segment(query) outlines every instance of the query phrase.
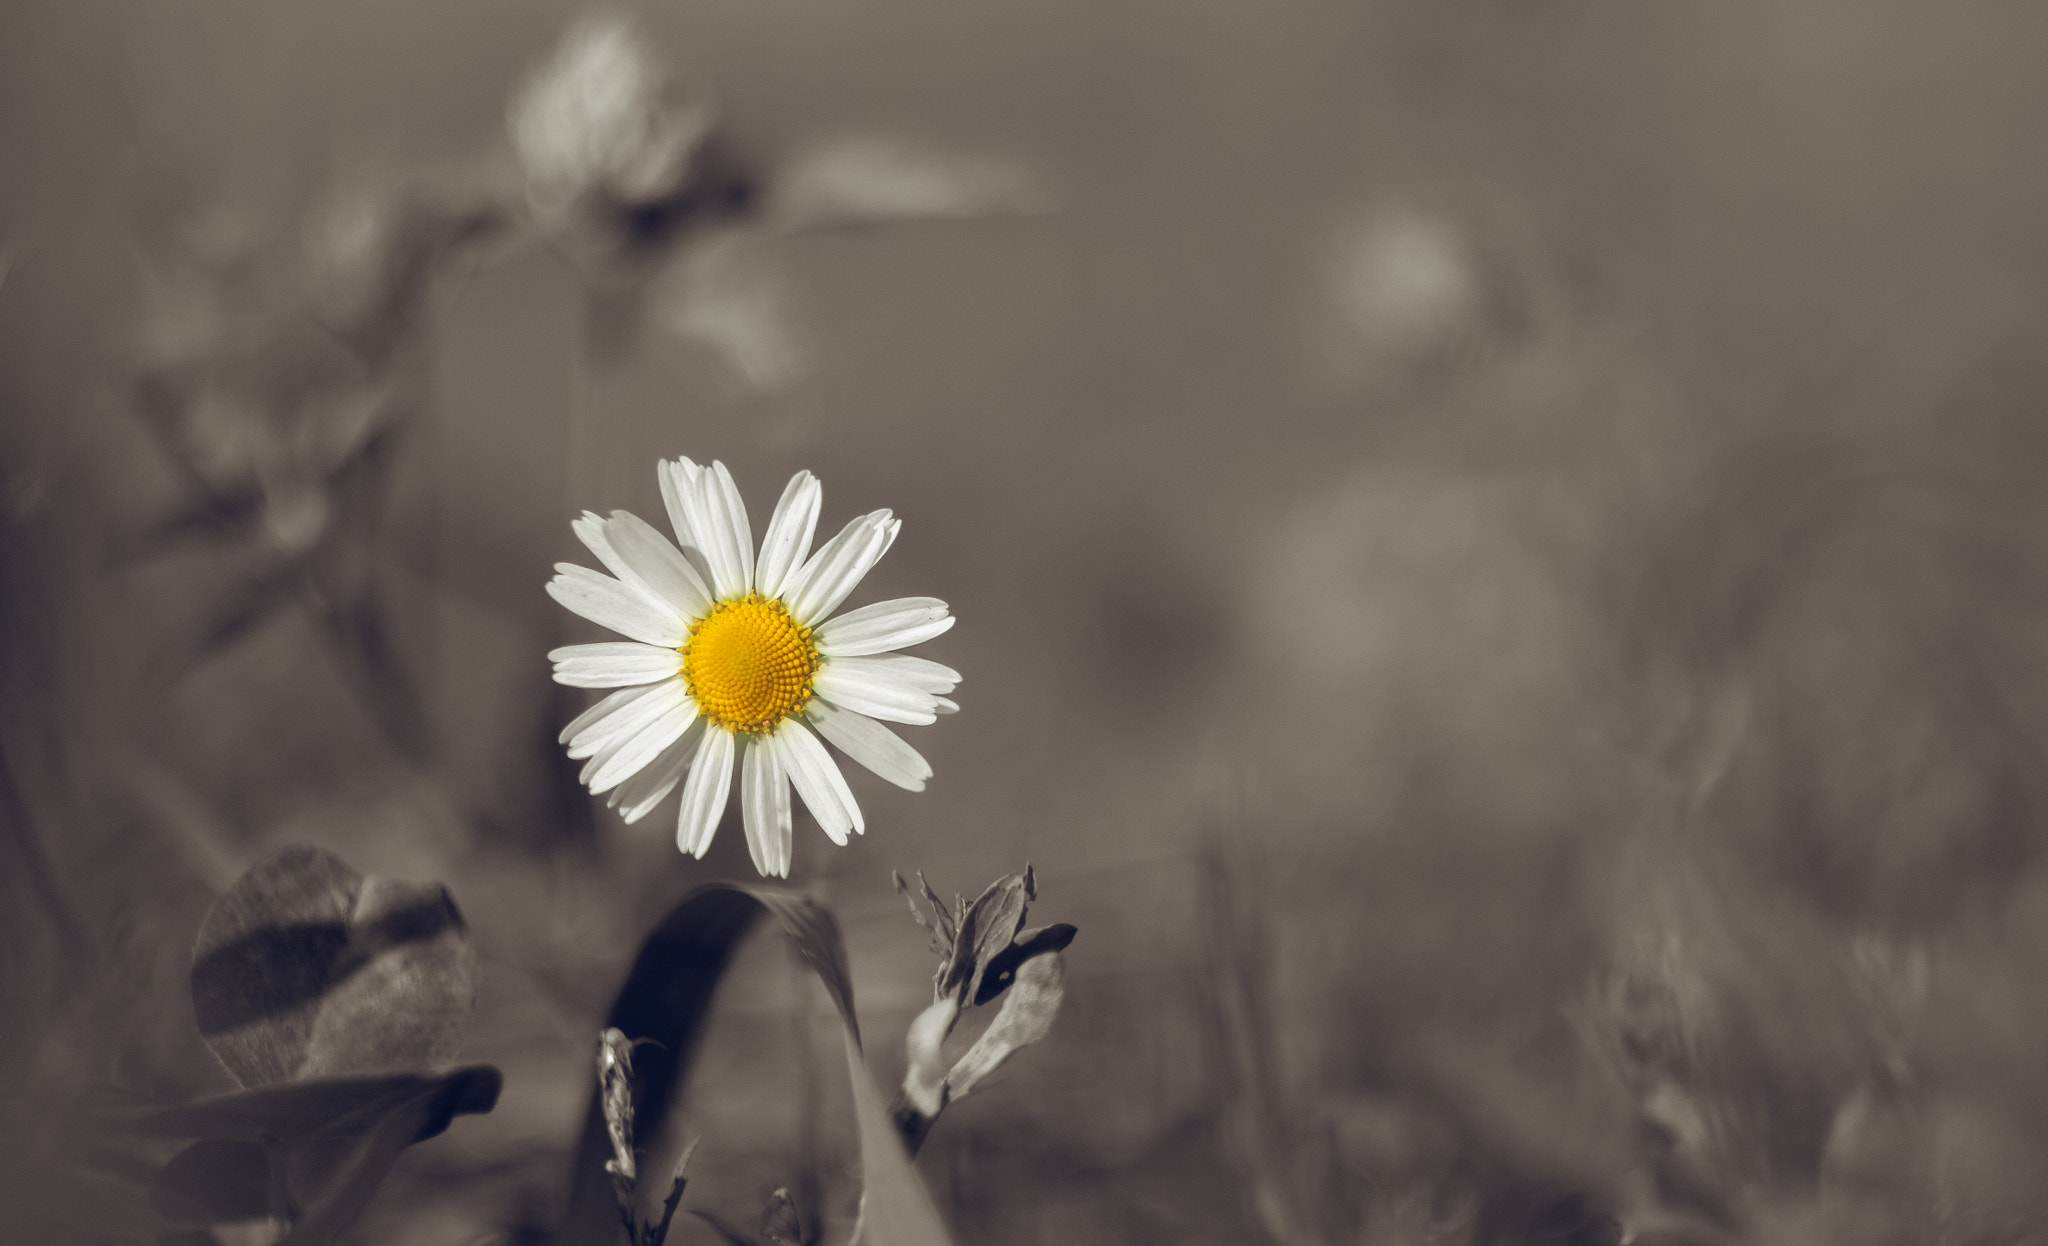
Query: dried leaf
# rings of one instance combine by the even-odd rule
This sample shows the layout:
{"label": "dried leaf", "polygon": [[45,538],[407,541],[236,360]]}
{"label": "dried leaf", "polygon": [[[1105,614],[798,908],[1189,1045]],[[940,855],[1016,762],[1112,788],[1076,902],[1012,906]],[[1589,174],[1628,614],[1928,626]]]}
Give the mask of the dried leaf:
{"label": "dried leaf", "polygon": [[1018,932],[1013,941],[989,960],[983,968],[983,975],[971,1003],[977,1006],[990,1002],[1002,993],[1013,981],[1019,967],[1029,960],[1046,953],[1063,951],[1073,941],[1078,929],[1070,924],[1058,923],[1051,925]]}
{"label": "dried leaf", "polygon": [[991,884],[963,914],[956,936],[952,963],[942,985],[948,994],[958,990],[963,1001],[976,998],[989,961],[1011,945],[1026,915],[1028,903],[1034,892],[1034,878],[1028,866],[1025,872],[1006,876]]}
{"label": "dried leaf", "polygon": [[949,1100],[960,1100],[1018,1050],[1042,1039],[1050,1030],[1064,999],[1064,954],[1056,951],[1032,957],[1017,968],[1014,984],[993,1024],[954,1066],[946,1081]]}
{"label": "dried leaf", "polygon": [[637,1178],[634,1150],[634,1120],[631,1096],[633,1074],[630,1043],[622,1032],[615,1028],[607,1028],[601,1035],[598,1059],[599,1094],[613,1155],[606,1163],[606,1170],[630,1186]]}
{"label": "dried leaf", "polygon": [[927,921],[914,898],[910,896],[908,885],[899,873],[891,871],[897,893],[904,895],[914,921],[926,931],[933,954],[943,959],[949,957],[954,942],[956,926],[955,921],[920,870],[917,875],[920,892],[932,911],[932,919]]}
{"label": "dried leaf", "polygon": [[804,1246],[801,1223],[787,1189],[778,1188],[771,1194],[764,1208],[762,1219],[762,1235],[771,1246]]}
{"label": "dried leaf", "polygon": [[224,1065],[245,1087],[364,1070],[431,1065],[454,1055],[475,998],[477,963],[460,914],[444,887],[362,876],[330,853],[311,847],[287,848],[254,866],[214,906],[203,923],[194,953],[191,983],[199,1030]]}

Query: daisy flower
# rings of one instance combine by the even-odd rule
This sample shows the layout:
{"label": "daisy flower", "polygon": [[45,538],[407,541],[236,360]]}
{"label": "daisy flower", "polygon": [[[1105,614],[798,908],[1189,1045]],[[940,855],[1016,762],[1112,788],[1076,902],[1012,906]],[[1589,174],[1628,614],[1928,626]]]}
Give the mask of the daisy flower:
{"label": "daisy flower", "polygon": [[892,652],[939,636],[954,624],[945,601],[920,597],[881,602],[832,615],[892,544],[902,524],[884,509],[856,518],[814,554],[810,548],[821,504],[821,485],[809,471],[799,471],[783,490],[756,555],[744,502],[722,462],[704,467],[684,458],[656,467],[663,498],[680,548],[631,512],[585,513],[572,527],[611,575],[563,562],[546,589],[561,605],[628,638],[552,650],[555,681],[570,686],[617,689],[568,724],[559,736],[573,759],[587,759],[579,778],[633,823],[681,785],[676,841],[680,850],[702,858],[714,835],[738,771],[744,829],[754,864],[763,876],[787,876],[791,860],[793,787],[825,833],[839,845],[864,828],[862,813],[823,740],[900,788],[921,791],[931,767],[881,721],[922,725],[958,708],[946,697],[961,677],[943,664]]}

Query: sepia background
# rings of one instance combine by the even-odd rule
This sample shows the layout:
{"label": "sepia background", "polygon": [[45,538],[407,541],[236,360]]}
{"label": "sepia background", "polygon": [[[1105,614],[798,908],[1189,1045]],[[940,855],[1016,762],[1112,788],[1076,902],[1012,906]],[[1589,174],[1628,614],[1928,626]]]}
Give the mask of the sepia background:
{"label": "sepia background", "polygon": [[[407,1153],[353,1240],[409,1244],[543,1241],[558,1212],[603,1013],[649,925],[699,882],[752,876],[735,806],[703,862],[674,851],[672,803],[630,828],[581,791],[554,735],[591,698],[548,681],[547,649],[597,635],[541,591],[582,509],[660,516],[655,459],[723,460],[761,523],[792,471],[825,482],[824,527],[888,506],[904,533],[852,601],[941,596],[961,622],[918,651],[961,670],[960,715],[904,732],[937,772],[921,795],[851,774],[869,832],[841,851],[799,815],[793,881],[832,906],[845,929],[871,1068],[889,1086],[933,964],[889,877],[921,869],[943,895],[1035,866],[1038,919],[1078,925],[1058,1026],[936,1125],[919,1166],[963,1243],[2034,1242],[2048,1235],[2048,866],[2048,307],[2048,11],[1992,0],[1300,2],[678,0],[619,9],[672,101],[716,101],[717,197],[630,237],[548,226],[506,116],[583,10],[540,0],[63,0],[0,12],[0,1201],[19,1241],[152,1242],[143,1178],[90,1124],[95,1102],[175,1103],[233,1087],[196,1032],[185,977],[200,917],[245,868],[284,844],[319,844],[364,872],[447,883],[485,965],[463,1055],[506,1071],[500,1106]],[[842,1241],[851,1153],[825,1005],[770,940],[743,952],[690,1091],[697,1199],[744,1219],[779,1184]]]}

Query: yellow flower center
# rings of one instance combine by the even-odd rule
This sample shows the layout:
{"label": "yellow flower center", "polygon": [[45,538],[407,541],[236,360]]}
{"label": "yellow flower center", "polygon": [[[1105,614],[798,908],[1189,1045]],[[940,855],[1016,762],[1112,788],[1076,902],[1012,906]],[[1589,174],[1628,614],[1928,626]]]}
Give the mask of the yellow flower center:
{"label": "yellow flower center", "polygon": [[810,629],[797,626],[782,602],[749,592],[745,597],[717,602],[709,614],[691,626],[689,638],[681,648],[684,683],[700,712],[713,724],[732,732],[764,733],[810,700],[819,660]]}

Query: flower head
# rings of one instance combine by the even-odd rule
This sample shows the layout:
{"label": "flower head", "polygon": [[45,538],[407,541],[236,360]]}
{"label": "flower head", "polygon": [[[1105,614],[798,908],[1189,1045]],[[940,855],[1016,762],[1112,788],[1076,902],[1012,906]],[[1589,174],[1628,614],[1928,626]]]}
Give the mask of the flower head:
{"label": "flower head", "polygon": [[723,463],[702,467],[685,458],[658,464],[658,479],[679,546],[629,512],[614,511],[609,519],[586,512],[572,528],[612,575],[565,563],[548,585],[549,594],[569,609],[630,639],[556,648],[554,679],[566,685],[617,689],[570,723],[559,736],[572,758],[587,759],[580,778],[635,823],[679,785],[678,848],[701,858],[712,840],[738,770],[744,826],[755,866],[764,875],[787,876],[791,859],[792,787],[836,844],[865,829],[861,812],[821,736],[877,775],[908,790],[921,790],[931,771],[924,759],[879,720],[920,725],[956,708],[946,697],[961,677],[948,666],[893,652],[935,637],[953,626],[946,602],[903,597],[832,615],[893,542],[902,522],[883,509],[858,517],[812,554],[822,488],[807,470],[789,480],[756,553],[745,506]]}
{"label": "flower head", "polygon": [[581,196],[600,193],[628,206],[656,200],[672,192],[710,128],[714,111],[707,101],[679,109],[664,100],[667,75],[647,38],[631,19],[613,13],[588,16],[568,30],[551,59],[528,78],[507,109],[511,137],[539,208],[558,214]]}

